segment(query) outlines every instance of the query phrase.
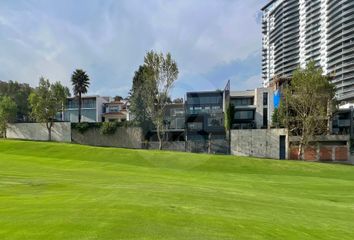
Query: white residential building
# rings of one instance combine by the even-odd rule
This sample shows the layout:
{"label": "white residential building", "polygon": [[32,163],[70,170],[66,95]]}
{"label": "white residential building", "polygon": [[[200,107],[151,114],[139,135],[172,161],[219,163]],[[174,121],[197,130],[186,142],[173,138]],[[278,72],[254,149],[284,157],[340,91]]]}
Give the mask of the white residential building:
{"label": "white residential building", "polygon": [[[102,122],[102,116],[104,108],[104,104],[110,102],[110,97],[103,97],[94,95],[96,96],[82,96],[81,119],[82,122]],[[59,119],[65,121],[74,122],[78,122],[78,99],[75,97],[68,97],[64,112],[60,114]]]}

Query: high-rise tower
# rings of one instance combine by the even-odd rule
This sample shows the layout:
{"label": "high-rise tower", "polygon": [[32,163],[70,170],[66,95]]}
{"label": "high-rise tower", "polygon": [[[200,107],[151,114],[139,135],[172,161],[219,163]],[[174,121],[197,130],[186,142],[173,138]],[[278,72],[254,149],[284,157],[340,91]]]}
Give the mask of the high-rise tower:
{"label": "high-rise tower", "polygon": [[313,59],[318,65],[322,67],[324,74],[330,74],[334,76],[332,81],[336,85],[337,93],[337,99],[343,101],[350,101],[354,100],[354,0],[272,0],[266,6],[262,8],[263,13],[262,26],[263,39],[262,50],[262,68],[263,84],[267,87],[275,76],[284,77],[290,77],[297,66],[304,67],[309,60]]}

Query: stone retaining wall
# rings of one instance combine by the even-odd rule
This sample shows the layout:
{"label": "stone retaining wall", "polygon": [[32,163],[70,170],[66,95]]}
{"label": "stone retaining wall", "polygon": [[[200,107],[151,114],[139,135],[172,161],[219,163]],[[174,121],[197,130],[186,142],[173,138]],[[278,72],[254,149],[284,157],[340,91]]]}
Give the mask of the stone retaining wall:
{"label": "stone retaining wall", "polygon": [[246,129],[244,130],[231,130],[231,154],[239,156],[251,156],[256,157],[265,158],[280,159],[280,136],[285,136],[285,156],[288,156],[287,151],[288,153],[288,135],[286,129]]}
{"label": "stone retaining wall", "polygon": [[[175,151],[179,151],[184,152],[185,150],[185,142],[183,141],[176,141],[172,142],[173,141],[169,142],[163,142],[162,146],[162,150]],[[157,150],[159,147],[159,142],[148,142],[145,146],[146,149],[153,149]]]}
{"label": "stone retaining wall", "polygon": [[75,129],[72,129],[72,141],[76,143],[87,145],[98,146],[102,146],[124,148],[129,148],[138,149],[142,148],[142,129],[137,127],[117,127],[115,134],[105,135],[101,133],[99,128],[91,128],[82,133]]}

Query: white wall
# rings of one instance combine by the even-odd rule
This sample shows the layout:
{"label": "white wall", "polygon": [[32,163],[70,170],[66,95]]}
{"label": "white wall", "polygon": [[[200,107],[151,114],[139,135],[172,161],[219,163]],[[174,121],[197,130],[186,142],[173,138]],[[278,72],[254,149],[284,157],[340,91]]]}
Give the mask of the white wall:
{"label": "white wall", "polygon": [[[7,130],[7,138],[32,140],[47,141],[48,139],[48,131],[44,123],[18,123],[14,124],[10,124]],[[65,122],[59,122],[54,124],[52,128],[52,141],[65,142],[71,142],[71,123]]]}
{"label": "white wall", "polygon": [[102,118],[103,110],[104,103],[108,103],[109,101],[107,96],[107,100],[105,97],[97,97],[96,100],[96,122],[102,122]]}
{"label": "white wall", "polygon": [[255,91],[255,103],[254,103],[256,106],[255,119],[257,127],[258,128],[264,127],[263,126],[263,111],[264,107],[263,102],[263,93],[268,93],[268,106],[267,104],[268,114],[267,118],[268,120],[268,127],[270,127],[272,123],[271,119],[274,111],[274,101],[273,97],[274,95],[274,91],[270,88],[257,88]]}

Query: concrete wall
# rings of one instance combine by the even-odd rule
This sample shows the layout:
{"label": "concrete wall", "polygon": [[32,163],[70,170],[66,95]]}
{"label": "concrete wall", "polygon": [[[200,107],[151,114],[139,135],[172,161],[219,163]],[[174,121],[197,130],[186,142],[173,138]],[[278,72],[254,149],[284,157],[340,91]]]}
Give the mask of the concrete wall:
{"label": "concrete wall", "polygon": [[[209,141],[207,140],[199,140],[197,141],[187,141],[186,144],[186,150],[187,152],[200,153],[209,153]],[[227,140],[223,139],[212,139],[210,143],[210,153],[215,154],[228,154],[229,150],[229,144]]]}
{"label": "concrete wall", "polygon": [[97,97],[96,100],[96,122],[102,122],[102,116],[104,108],[104,104],[109,102],[109,98],[105,97]]}
{"label": "concrete wall", "polygon": [[286,129],[251,129],[247,130],[231,130],[231,154],[239,156],[251,156],[264,158],[268,158],[279,159],[280,146],[280,136],[286,136],[286,149],[285,156],[288,156],[288,135]]}
{"label": "concrete wall", "polygon": [[[197,140],[199,141],[178,141],[164,142],[162,146],[162,150],[177,151],[185,152],[204,153],[208,153],[209,147],[209,143],[207,140],[203,141],[201,140]],[[226,140],[220,139],[214,139],[211,141],[210,148],[210,153],[215,154],[227,154],[228,152],[228,143]],[[150,149],[158,149],[160,143],[156,142],[148,142],[146,146],[143,148]]]}
{"label": "concrete wall", "polygon": [[[172,141],[170,142],[163,142],[162,146],[162,150],[177,151],[185,152],[185,142],[183,141]],[[156,151],[159,147],[159,142],[155,142],[155,141],[153,142],[148,142],[146,147],[145,145],[146,150],[147,149],[156,149]]]}
{"label": "concrete wall", "polygon": [[[32,140],[47,141],[48,139],[48,131],[44,123],[18,123],[14,124],[10,124],[7,130],[7,138]],[[71,142],[71,123],[65,122],[58,122],[53,125],[52,131],[52,141],[65,142]]]}
{"label": "concrete wall", "polygon": [[122,148],[142,148],[142,141],[141,143],[142,135],[142,129],[134,127],[119,127],[114,134],[108,135],[102,135],[99,128],[91,128],[83,133],[81,133],[75,129],[72,129],[72,140],[73,142],[86,145],[99,146],[117,147]]}

